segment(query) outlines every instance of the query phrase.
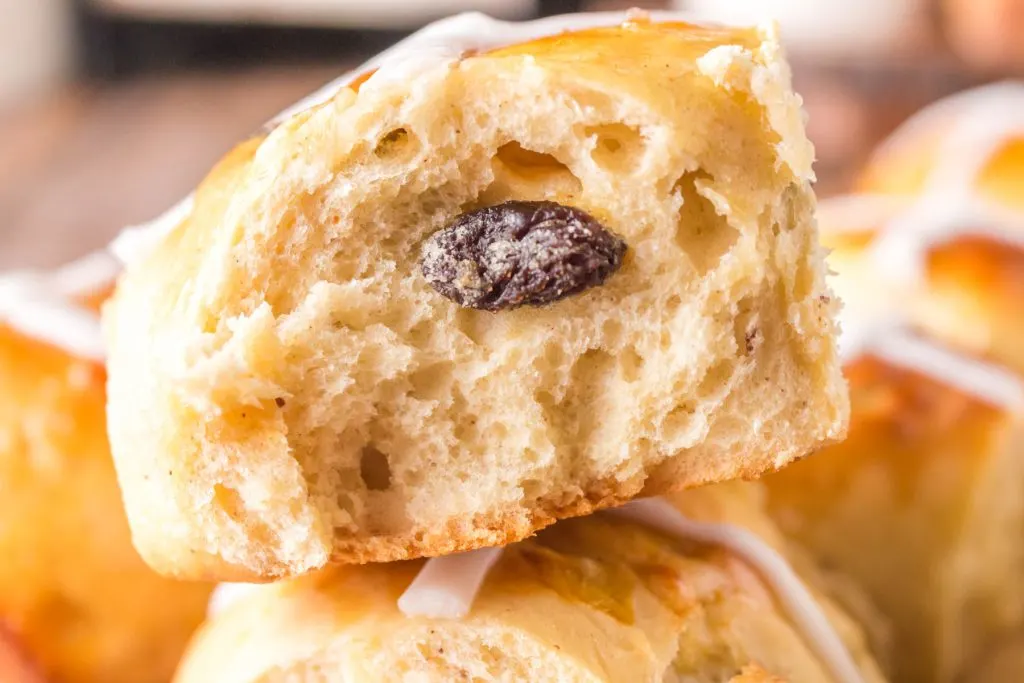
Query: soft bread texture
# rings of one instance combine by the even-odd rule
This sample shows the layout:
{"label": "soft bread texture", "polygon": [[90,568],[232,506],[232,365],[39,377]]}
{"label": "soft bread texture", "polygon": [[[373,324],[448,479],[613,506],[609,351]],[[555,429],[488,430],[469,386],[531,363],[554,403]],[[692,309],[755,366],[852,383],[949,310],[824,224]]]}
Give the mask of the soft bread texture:
{"label": "soft bread texture", "polygon": [[161,577],[146,566],[133,549],[105,433],[103,367],[25,337],[0,324],[0,572],[0,681],[16,683],[38,683],[45,680],[66,683],[161,683],[168,680],[192,630],[202,621],[212,585],[174,582]]}
{"label": "soft bread texture", "polygon": [[[129,516],[140,553],[160,572],[255,581],[302,573],[330,561],[361,562],[414,558],[515,541],[552,522],[629,499],[772,470],[843,433],[848,408],[834,341],[833,312],[813,218],[809,145],[777,41],[771,33],[637,22],[552,37],[398,75],[386,69],[232,152],[199,189],[191,214],[149,257],[129,267],[105,316],[110,349],[109,424]],[[491,313],[461,308],[431,290],[418,270],[419,249],[425,238],[466,210],[514,199],[561,201],[589,212],[630,245],[623,267],[603,285],[545,307]]]}
{"label": "soft bread texture", "polygon": [[[906,210],[910,202],[877,195],[845,195],[821,200],[817,217],[822,245],[828,250],[827,263],[830,273],[829,284],[834,294],[842,304],[840,317],[842,333],[847,336],[858,324],[869,324],[892,315],[910,316],[915,309],[917,283],[904,281],[894,283],[890,273],[874,262],[871,246],[883,228]],[[893,287],[899,289],[894,295]]]}
{"label": "soft bread texture", "polygon": [[[672,681],[752,683],[829,681],[827,674],[752,568],[721,549],[678,542],[633,524],[601,514],[558,523],[532,539],[509,547],[487,578],[469,616],[460,620],[407,619],[396,610],[396,601],[422,564],[418,561],[359,567],[340,566],[250,592],[211,619],[198,633],[179,670],[175,683],[277,683],[391,681],[522,681],[572,683]],[[786,544],[764,514],[762,492],[753,484],[725,484],[680,494],[673,500],[690,518],[731,522],[748,526],[781,551]],[[860,666],[864,682],[883,681],[858,626],[823,595],[820,602]]]}
{"label": "soft bread texture", "polygon": [[987,403],[935,378],[864,355],[847,366],[853,408],[848,439],[766,478],[770,511],[784,532],[809,549],[824,564],[835,568],[859,583],[893,624],[893,679],[913,683],[944,683],[954,680],[964,666],[976,660],[991,640],[1024,620],[1024,422],[1019,412]]}

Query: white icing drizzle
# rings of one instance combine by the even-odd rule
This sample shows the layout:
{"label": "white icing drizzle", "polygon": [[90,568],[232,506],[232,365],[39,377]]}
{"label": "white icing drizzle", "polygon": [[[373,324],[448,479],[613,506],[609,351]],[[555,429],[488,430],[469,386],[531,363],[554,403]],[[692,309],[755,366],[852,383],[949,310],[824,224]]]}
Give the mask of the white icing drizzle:
{"label": "white icing drizzle", "polygon": [[122,263],[126,265],[141,260],[153,252],[163,239],[175,228],[188,217],[192,210],[195,195],[190,195],[180,201],[151,222],[124,228],[109,246],[109,251]]}
{"label": "white icing drizzle", "polygon": [[818,225],[822,234],[855,234],[868,232],[875,233],[880,227],[885,225],[902,210],[909,206],[910,202],[904,197],[882,194],[851,194],[830,197],[819,201],[816,213]]}
{"label": "white icing drizzle", "polygon": [[1024,217],[1012,215],[1008,210],[986,205],[975,197],[960,192],[958,198],[951,188],[945,196],[939,193],[924,195],[907,210],[882,226],[868,248],[868,255],[890,279],[901,284],[916,285],[924,279],[926,255],[933,249],[963,236],[981,237],[1024,249]]}
{"label": "white icing drizzle", "polygon": [[104,252],[96,252],[52,272],[32,271],[13,271],[0,276],[0,321],[21,333],[62,349],[76,356],[101,361],[105,359],[104,346],[98,316],[92,311],[74,301],[74,297],[93,293],[114,280],[119,269],[117,262]]}
{"label": "white icing drizzle", "polygon": [[207,617],[211,618],[218,615],[237,602],[245,598],[270,584],[232,583],[221,583],[216,586],[211,595],[207,608]]}
{"label": "white icing drizzle", "polygon": [[[377,70],[361,87],[369,90],[386,83],[403,82],[415,83],[419,74],[455,63],[466,53],[491,50],[569,31],[620,24],[629,20],[646,19],[656,22],[679,21],[715,25],[690,12],[666,11],[641,12],[632,10],[624,12],[596,12],[560,15],[524,22],[496,20],[476,11],[459,14],[430,24],[338,78],[286,109],[267,123],[264,129],[272,129],[296,114],[328,101],[339,91],[358,77],[371,71]],[[112,252],[126,265],[145,258],[191,211],[193,199],[190,195],[150,223],[128,228],[111,245]]]}
{"label": "white icing drizzle", "polygon": [[633,501],[608,512],[642,524],[665,534],[723,547],[734,553],[754,568],[769,585],[791,620],[837,683],[861,683],[863,679],[856,663],[812,595],[785,559],[755,534],[743,528],[728,524],[696,521],[688,518],[664,499],[652,498]]}
{"label": "white icing drizzle", "polygon": [[906,327],[905,322],[893,303],[889,302],[868,313],[850,314],[845,307],[841,317],[841,332],[839,336],[840,357],[844,365],[863,354],[868,347],[883,343],[888,335]]}
{"label": "white icing drizzle", "polygon": [[[488,572],[501,555],[503,548],[488,548],[428,559],[412,583],[398,600],[398,607],[406,616],[448,619],[457,619],[466,616]],[[233,583],[220,583],[213,592],[207,607],[208,617],[214,617],[235,603],[246,598],[271,584]]]}
{"label": "white icing drizzle", "polygon": [[96,250],[77,260],[62,266],[49,275],[54,288],[65,297],[76,297],[96,293],[113,283],[120,271],[120,263],[104,250]]}
{"label": "white icing drizzle", "polygon": [[947,346],[943,342],[914,333],[910,328],[897,303],[890,302],[869,313],[854,311],[852,315],[844,312],[840,342],[841,355],[845,365],[865,355],[871,355],[892,365],[924,375],[972,396],[992,406],[1005,408],[1011,411],[1024,411],[1024,380],[1009,369]]}
{"label": "white icing drizzle", "polygon": [[942,133],[933,164],[919,196],[851,195],[822,201],[818,217],[824,233],[874,232],[866,251],[867,262],[892,292],[869,309],[848,308],[843,311],[841,343],[844,359],[870,352],[886,361],[932,376],[997,406],[1018,407],[1021,387],[1012,373],[909,334],[903,301],[925,286],[926,256],[934,249],[962,237],[977,237],[1024,250],[1024,215],[979,197],[975,189],[977,178],[999,147],[1011,134],[1024,134],[1024,83],[1004,82],[969,90],[936,102],[914,115],[881,145],[876,157],[898,156],[915,147],[922,137]]}
{"label": "white icing drizzle", "polygon": [[[732,524],[700,522],[689,519],[667,501],[658,498],[634,501],[605,513],[626,518],[671,536],[724,547],[741,558],[757,571],[770,586],[794,624],[838,683],[860,683],[862,679],[858,667],[828,620],[802,582],[783,557],[752,532]],[[429,560],[399,600],[399,609],[408,617],[461,618],[468,614],[474,599],[487,574],[502,552],[501,548],[490,548]]]}
{"label": "white icing drizzle", "polygon": [[683,21],[692,23],[701,20],[693,12],[649,11],[630,10],[568,14],[522,22],[497,20],[478,12],[466,12],[434,22],[406,38],[287,109],[267,124],[273,126],[302,111],[327,101],[340,89],[359,76],[377,69],[362,87],[371,88],[380,83],[408,82],[418,73],[457,61],[467,53],[491,50],[530,41],[564,32],[620,24],[630,20],[647,19],[656,22]]}
{"label": "white icing drizzle", "polygon": [[[818,215],[823,234],[833,234],[886,231],[887,241],[868,243],[866,257],[881,281],[876,284],[856,279],[862,295],[865,287],[875,286],[878,290],[859,300],[845,300],[841,318],[840,348],[843,359],[848,362],[870,348],[891,362],[910,358],[898,351],[887,354],[888,336],[893,335],[892,345],[901,349],[907,345],[909,323],[905,310],[906,300],[915,296],[915,288],[923,286],[923,256],[933,247],[962,236],[978,237],[1024,249],[1024,223],[1015,228],[986,219],[965,223],[960,220],[962,216],[942,215],[942,206],[928,205],[900,215],[900,206],[908,204],[905,199],[882,195],[847,195],[822,201]],[[959,359],[944,368],[932,363],[919,363],[914,369],[956,386],[969,386],[972,394],[986,393],[979,390],[975,379],[959,378],[954,369],[984,363],[934,343],[918,339],[913,344],[925,344],[939,350],[951,359]],[[921,220],[927,229],[915,229],[915,220]],[[1002,389],[995,388],[995,395],[1006,396]],[[1000,405],[1004,402],[990,398],[989,402]],[[930,216],[923,216],[924,211],[931,212]]]}
{"label": "white icing drizzle", "polygon": [[850,357],[872,355],[896,366],[911,370],[946,383],[991,405],[1017,411],[1024,409],[1024,380],[1009,370],[1002,367],[952,350],[935,341],[918,336],[896,323],[882,324],[873,333],[865,335],[858,347],[850,349]]}
{"label": "white icing drizzle", "polygon": [[984,167],[1008,136],[1024,133],[1024,83],[1001,82],[962,92],[925,108],[912,117],[880,147],[879,157],[900,153],[900,148],[929,131],[941,131],[947,126],[922,192],[906,210],[882,225],[870,248],[870,256],[889,277],[904,283],[919,283],[923,277],[925,256],[933,247],[950,241],[961,235],[976,235],[1024,248],[1024,216],[1007,208],[985,201],[975,194],[975,182]]}
{"label": "white icing drizzle", "polygon": [[502,548],[486,548],[463,553],[433,558],[427,561],[411,584],[398,600],[398,609],[408,617],[418,617],[456,619],[466,616],[486,576],[502,553]]}

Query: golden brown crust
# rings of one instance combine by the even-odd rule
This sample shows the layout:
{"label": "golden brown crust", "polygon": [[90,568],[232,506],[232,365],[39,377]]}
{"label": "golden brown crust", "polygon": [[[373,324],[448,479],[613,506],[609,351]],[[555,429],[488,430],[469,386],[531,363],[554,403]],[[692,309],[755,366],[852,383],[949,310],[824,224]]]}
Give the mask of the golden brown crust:
{"label": "golden brown crust", "polygon": [[342,538],[336,539],[332,560],[349,563],[387,562],[445,555],[486,547],[503,546],[526,538],[560,520],[588,515],[603,509],[620,505],[634,498],[640,486],[639,482],[631,483],[610,480],[591,485],[586,492],[568,502],[542,501],[533,509],[528,510],[518,507],[507,512],[490,515],[476,515],[470,520],[452,519],[443,528],[426,530],[406,535]]}
{"label": "golden brown crust", "polygon": [[1018,631],[992,644],[979,658],[964,669],[958,683],[1004,683],[1024,680],[1024,633]]}
{"label": "golden brown crust", "polygon": [[729,683],[788,683],[785,679],[766,672],[763,668],[756,664],[751,664],[744,667],[742,671],[737,675],[730,679]]}
{"label": "golden brown crust", "polygon": [[[0,638],[0,649],[16,654],[59,683],[160,683],[167,679],[192,629],[202,620],[210,585],[179,584],[160,578],[142,563],[132,547],[104,430],[104,371],[98,364],[69,357],[64,351],[25,338],[0,324],[0,484],[0,586],[0,624],[10,629],[10,638]],[[0,651],[0,680],[9,681],[9,665]]]}
{"label": "golden brown crust", "polygon": [[[540,500],[535,508],[528,510],[520,508],[490,516],[478,515],[471,520],[450,520],[444,529],[423,531],[410,535],[337,539],[332,560],[349,563],[387,562],[445,555],[484,547],[503,546],[526,538],[560,520],[590,515],[604,509],[617,507],[641,495],[645,497],[676,493],[712,482],[675,479],[648,480],[646,484],[639,477],[629,483],[613,479],[589,485],[585,492],[564,500]],[[753,480],[765,474],[759,469],[750,469],[739,474],[736,479]],[[259,576],[250,576],[249,580],[260,580]]]}
{"label": "golden brown crust", "polygon": [[7,683],[48,683],[35,663],[31,661],[16,637],[0,622],[0,681]]}
{"label": "golden brown crust", "polygon": [[1024,594],[1018,578],[1024,570],[1024,544],[1013,541],[1024,533],[1024,423],[1010,410],[989,404],[933,377],[871,357],[860,357],[847,367],[852,409],[848,440],[827,448],[766,479],[770,495],[770,509],[782,528],[811,550],[819,560],[859,581],[894,624],[894,680],[915,682],[948,681],[994,637],[1024,619]]}
{"label": "golden brown crust", "polygon": [[[829,264],[838,273],[831,283],[846,306],[846,315],[851,322],[863,322],[879,310],[899,314],[912,325],[954,347],[1009,367],[1024,374],[1024,345],[1018,343],[1024,333],[1024,249],[1011,241],[1001,240],[985,233],[993,226],[983,222],[962,226],[962,232],[922,248],[921,281],[907,281],[905,273],[884,273],[872,259],[872,250],[886,229],[907,229],[895,220],[901,215],[899,204],[889,205],[882,211],[876,198],[855,195],[836,200],[843,216],[826,210],[826,219],[847,224],[843,230],[831,230],[827,222],[823,227],[823,243],[831,249]],[[855,229],[858,203],[864,204],[864,215],[875,214],[875,222],[864,221]]]}
{"label": "golden brown crust", "polygon": [[1024,251],[1017,246],[978,236],[965,235],[932,249],[926,258],[927,288],[922,294],[919,307],[921,324],[933,333],[961,347],[1010,367],[1018,373],[1024,374],[1024,321]]}
{"label": "golden brown crust", "polygon": [[955,282],[960,289],[967,289],[980,298],[990,295],[1006,301],[1019,301],[1024,293],[1024,251],[1009,244],[999,242],[977,235],[966,234],[931,249],[926,260],[934,285],[940,286]]}
{"label": "golden brown crust", "polygon": [[[897,439],[914,450],[913,456],[930,459],[928,444],[921,444],[921,438],[926,437],[940,443],[959,433],[963,426],[1005,420],[1007,411],[963,392],[939,379],[912,368],[894,365],[867,354],[846,365],[846,372],[851,391],[851,402],[857,406],[851,414],[851,432],[856,431],[858,436],[868,433],[879,433],[887,444],[890,439]],[[897,460],[893,465],[917,470],[921,464],[906,457]],[[867,452],[871,450],[852,444],[851,448]],[[878,452],[875,457],[886,458],[885,452]],[[832,448],[844,448],[845,442]]]}
{"label": "golden brown crust", "polygon": [[1015,210],[1024,211],[1024,197],[1021,188],[1024,184],[1024,136],[1011,136],[998,146],[987,162],[979,172],[977,180],[977,191],[984,198]]}

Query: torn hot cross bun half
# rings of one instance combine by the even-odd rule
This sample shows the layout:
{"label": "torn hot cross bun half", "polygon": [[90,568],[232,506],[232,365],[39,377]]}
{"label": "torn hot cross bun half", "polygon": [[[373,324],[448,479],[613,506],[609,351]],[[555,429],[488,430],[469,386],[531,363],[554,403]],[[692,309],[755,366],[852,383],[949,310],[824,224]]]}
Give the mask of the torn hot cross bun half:
{"label": "torn hot cross bun half", "polygon": [[[129,264],[105,319],[110,358],[109,429],[138,549],[156,569],[178,575],[257,580],[300,574],[330,562],[374,562],[429,556],[516,541],[555,521],[648,495],[763,473],[843,435],[848,407],[834,339],[836,305],[826,288],[810,187],[812,151],[776,35],[769,29],[723,29],[635,15],[506,24],[472,14],[435,25],[374,63],[377,69],[235,149],[165,225],[170,230]],[[608,24],[576,30],[577,22]]]}

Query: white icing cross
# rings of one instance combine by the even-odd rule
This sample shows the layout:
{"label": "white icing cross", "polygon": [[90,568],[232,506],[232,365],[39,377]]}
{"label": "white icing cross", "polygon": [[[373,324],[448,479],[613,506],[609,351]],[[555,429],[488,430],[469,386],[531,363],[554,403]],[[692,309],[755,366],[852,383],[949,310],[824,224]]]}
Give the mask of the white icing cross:
{"label": "white icing cross", "polygon": [[1020,407],[1020,382],[1012,373],[909,334],[902,300],[923,286],[927,254],[937,246],[950,243],[960,236],[978,237],[1024,250],[1024,214],[979,198],[975,191],[976,179],[999,147],[1012,134],[1024,135],[1024,83],[1001,82],[966,91],[931,104],[910,118],[880,147],[879,156],[903,153],[900,147],[916,137],[946,128],[921,194],[912,198],[884,195],[849,195],[822,201],[818,212],[821,229],[838,233],[874,231],[865,256],[883,282],[896,290],[869,310],[845,309],[842,316],[843,332],[841,343],[845,359],[867,351],[888,361],[935,377],[992,404],[1016,409]]}
{"label": "white icing cross", "polygon": [[221,613],[233,604],[262,589],[273,584],[233,583],[221,583],[216,586],[211,595],[207,608],[207,617],[212,618]]}
{"label": "white icing cross", "polygon": [[502,548],[485,548],[467,552],[433,558],[427,561],[412,583],[398,600],[398,607],[407,617],[417,617],[457,619],[467,615],[486,576],[502,553]]}
{"label": "white icing cross", "polygon": [[883,323],[861,339],[859,345],[844,351],[848,358],[864,355],[872,355],[896,366],[908,369],[941,381],[990,405],[1016,412],[1024,410],[1024,380],[1008,369],[952,350],[935,341],[915,335],[898,323]]}
{"label": "white icing cross", "polygon": [[[816,601],[784,558],[755,534],[736,525],[693,521],[665,500],[653,498],[634,501],[605,513],[626,518],[671,536],[724,547],[744,560],[765,579],[797,628],[838,683],[860,683],[862,679],[858,667]],[[408,617],[460,618],[469,613],[473,601],[488,572],[500,555],[501,548],[491,548],[429,560],[399,601],[399,608]]]}
{"label": "white icing cross", "polygon": [[877,195],[843,197],[823,204],[823,215],[839,220],[841,232],[852,228],[841,214],[867,208],[868,217],[859,227],[875,227],[864,223],[883,211],[893,209],[896,217],[883,221],[869,248],[869,257],[879,266],[884,276],[899,284],[908,285],[919,283],[924,275],[924,259],[930,249],[962,235],[980,236],[1024,249],[1024,215],[976,196],[974,185],[985,165],[1008,137],[1015,134],[1024,135],[1024,83],[1002,82],[966,91],[939,101],[923,109],[908,120],[880,147],[880,156],[885,157],[887,149],[898,150],[905,140],[921,133],[947,126],[922,192],[901,212],[895,210],[901,199],[891,198],[888,204]]}
{"label": "white icing cross", "polygon": [[[503,548],[487,548],[429,559],[398,601],[399,610],[406,616],[445,619],[458,619],[467,615],[480,588],[488,573],[502,553]],[[211,596],[207,612],[209,617],[214,617],[235,603],[260,590],[269,584],[223,583],[218,585]]]}
{"label": "white icing cross", "polygon": [[98,317],[94,312],[75,302],[74,297],[94,292],[113,282],[119,269],[118,263],[105,252],[96,252],[52,272],[28,271],[13,271],[0,276],[0,321],[23,334],[55,346],[77,356],[102,362],[105,358],[104,346]]}
{"label": "white icing cross", "polygon": [[633,501],[608,512],[634,521],[671,536],[719,546],[730,550],[755,569],[768,584],[794,624],[837,683],[859,683],[863,681],[860,671],[845,645],[805,585],[783,557],[754,533],[737,525],[696,521],[688,518],[667,501],[658,497]]}

